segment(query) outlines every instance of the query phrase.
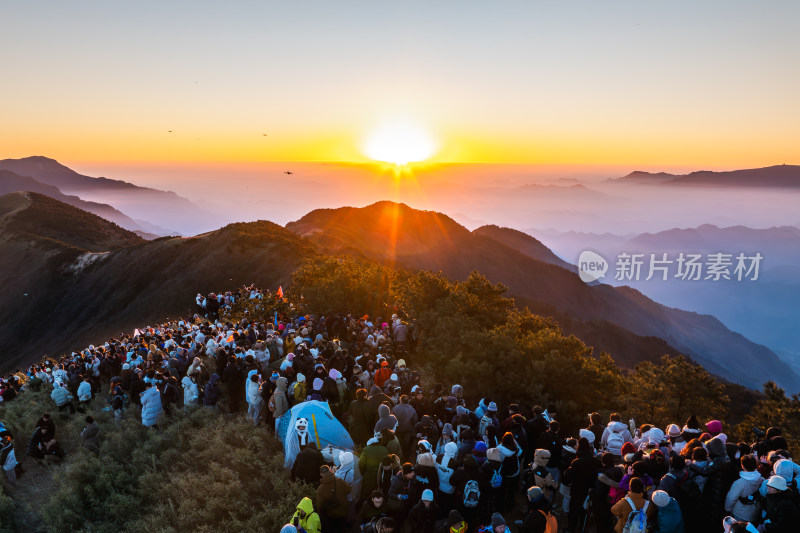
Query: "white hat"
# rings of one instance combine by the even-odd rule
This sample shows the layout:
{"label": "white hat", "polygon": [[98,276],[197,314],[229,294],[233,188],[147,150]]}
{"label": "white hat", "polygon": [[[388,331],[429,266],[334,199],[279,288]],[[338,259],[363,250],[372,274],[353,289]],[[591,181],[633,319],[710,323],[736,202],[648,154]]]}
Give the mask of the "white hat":
{"label": "white hat", "polygon": [[593,432],[587,429],[580,429],[579,433],[579,437],[581,438],[585,438],[589,443],[589,444],[593,444],[595,439],[595,436]]}
{"label": "white hat", "polygon": [[653,503],[658,507],[661,508],[665,507],[670,501],[670,497],[668,493],[662,490],[658,490],[653,493],[652,498]]}
{"label": "white hat", "polygon": [[787,491],[787,484],[785,479],[782,476],[774,475],[767,480],[767,486],[775,489],[781,491]]}

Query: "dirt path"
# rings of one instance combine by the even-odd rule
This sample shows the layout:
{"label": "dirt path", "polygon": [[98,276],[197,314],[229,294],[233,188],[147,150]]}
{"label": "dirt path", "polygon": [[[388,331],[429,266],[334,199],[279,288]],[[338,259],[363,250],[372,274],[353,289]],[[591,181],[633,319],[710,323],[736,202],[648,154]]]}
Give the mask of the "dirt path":
{"label": "dirt path", "polygon": [[18,531],[33,532],[45,532],[45,527],[41,514],[44,505],[52,493],[54,472],[60,467],[47,461],[38,462],[27,456],[22,462],[24,471],[12,487],[10,483],[6,485],[8,494],[15,502],[14,518]]}

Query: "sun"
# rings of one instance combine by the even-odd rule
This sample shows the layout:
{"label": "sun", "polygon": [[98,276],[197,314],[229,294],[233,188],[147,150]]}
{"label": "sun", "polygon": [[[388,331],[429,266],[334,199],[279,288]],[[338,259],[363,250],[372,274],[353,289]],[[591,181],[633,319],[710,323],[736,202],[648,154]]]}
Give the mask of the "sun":
{"label": "sun", "polygon": [[363,144],[362,150],[366,156],[374,160],[401,165],[427,160],[434,155],[437,149],[436,143],[430,134],[422,127],[410,121],[404,120],[395,120],[381,125],[370,133]]}

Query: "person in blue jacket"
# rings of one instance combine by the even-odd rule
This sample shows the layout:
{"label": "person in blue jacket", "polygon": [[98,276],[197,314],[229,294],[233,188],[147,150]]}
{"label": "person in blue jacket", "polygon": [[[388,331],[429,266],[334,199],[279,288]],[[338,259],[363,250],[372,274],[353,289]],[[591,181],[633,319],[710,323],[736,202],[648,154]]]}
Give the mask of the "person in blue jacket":
{"label": "person in blue jacket", "polygon": [[662,490],[658,490],[653,493],[652,502],[657,507],[657,513],[653,533],[684,533],[685,531],[682,513],[678,503],[676,499],[672,497],[666,492]]}

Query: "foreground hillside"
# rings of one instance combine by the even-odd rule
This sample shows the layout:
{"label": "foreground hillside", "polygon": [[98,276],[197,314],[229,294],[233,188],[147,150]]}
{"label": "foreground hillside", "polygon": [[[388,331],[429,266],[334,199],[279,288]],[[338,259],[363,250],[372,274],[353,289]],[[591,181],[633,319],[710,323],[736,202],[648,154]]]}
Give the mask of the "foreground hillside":
{"label": "foreground hillside", "polygon": [[[305,296],[293,308],[269,298],[242,302],[223,314],[223,321],[272,322],[273,309],[283,309],[279,319],[286,329],[299,327],[299,316],[331,316],[329,309],[359,317],[364,313],[385,316],[393,309],[418,326],[416,350],[405,357],[411,369],[420,373],[426,395],[434,383],[461,384],[468,407],[474,408],[480,398],[489,396],[504,409],[510,402],[521,406],[526,417],[534,404],[553,405],[566,435],[576,435],[588,412],[599,410],[605,418],[613,410],[662,427],[695,414],[699,419],[722,418],[731,440],[745,440],[752,424],[785,426],[792,446],[796,446],[796,428],[788,417],[795,417],[799,407],[774,388],[737,427],[732,424],[731,409],[740,407],[708,373],[680,358],[664,358],[659,364],[643,363],[633,373],[624,373],[608,358],[594,359],[580,340],[564,335],[553,321],[515,309],[513,301],[504,297],[504,288],[474,274],[465,282],[451,282],[439,275],[423,272],[414,274],[392,271],[370,262],[324,259],[306,262],[295,274],[288,294]],[[119,425],[105,408],[105,386],[85,409],[97,419],[101,429],[98,455],[80,447],[79,433],[85,424],[81,415],[56,417],[56,435],[67,455],[60,461],[49,456],[40,463],[24,456],[25,442],[42,412],[55,412],[47,383],[40,392],[25,389],[17,398],[0,404],[0,420],[13,432],[18,456],[26,470],[12,486],[5,485],[0,497],[0,521],[6,530],[29,531],[276,531],[290,516],[299,498],[313,494],[315,488],[289,480],[280,449],[267,426],[254,427],[243,415],[230,414],[230,384],[226,384],[218,408],[175,409],[174,414],[161,420],[158,429],[141,426],[137,407],[130,407]],[[362,352],[366,336],[361,333],[341,339],[354,355]],[[153,352],[164,337],[138,339]],[[213,357],[202,357],[209,369],[219,368]],[[249,345],[242,337],[226,350]],[[157,326],[160,331],[178,327],[174,322]],[[110,379],[107,368],[100,382]],[[270,366],[280,368],[279,359]]]}
{"label": "foreground hillside", "polygon": [[288,283],[290,274],[313,252],[313,246],[277,225],[267,222],[231,225],[216,231],[190,238],[163,238],[147,242],[136,235],[98,217],[32,192],[0,196],[0,283],[9,289],[0,293],[0,342],[5,347],[0,369],[7,370],[46,354],[56,355],[77,349],[99,338],[115,336],[121,331],[130,331],[155,317],[175,316],[190,308],[186,295],[199,290],[205,294],[219,287],[234,287],[253,282],[270,287]]}

